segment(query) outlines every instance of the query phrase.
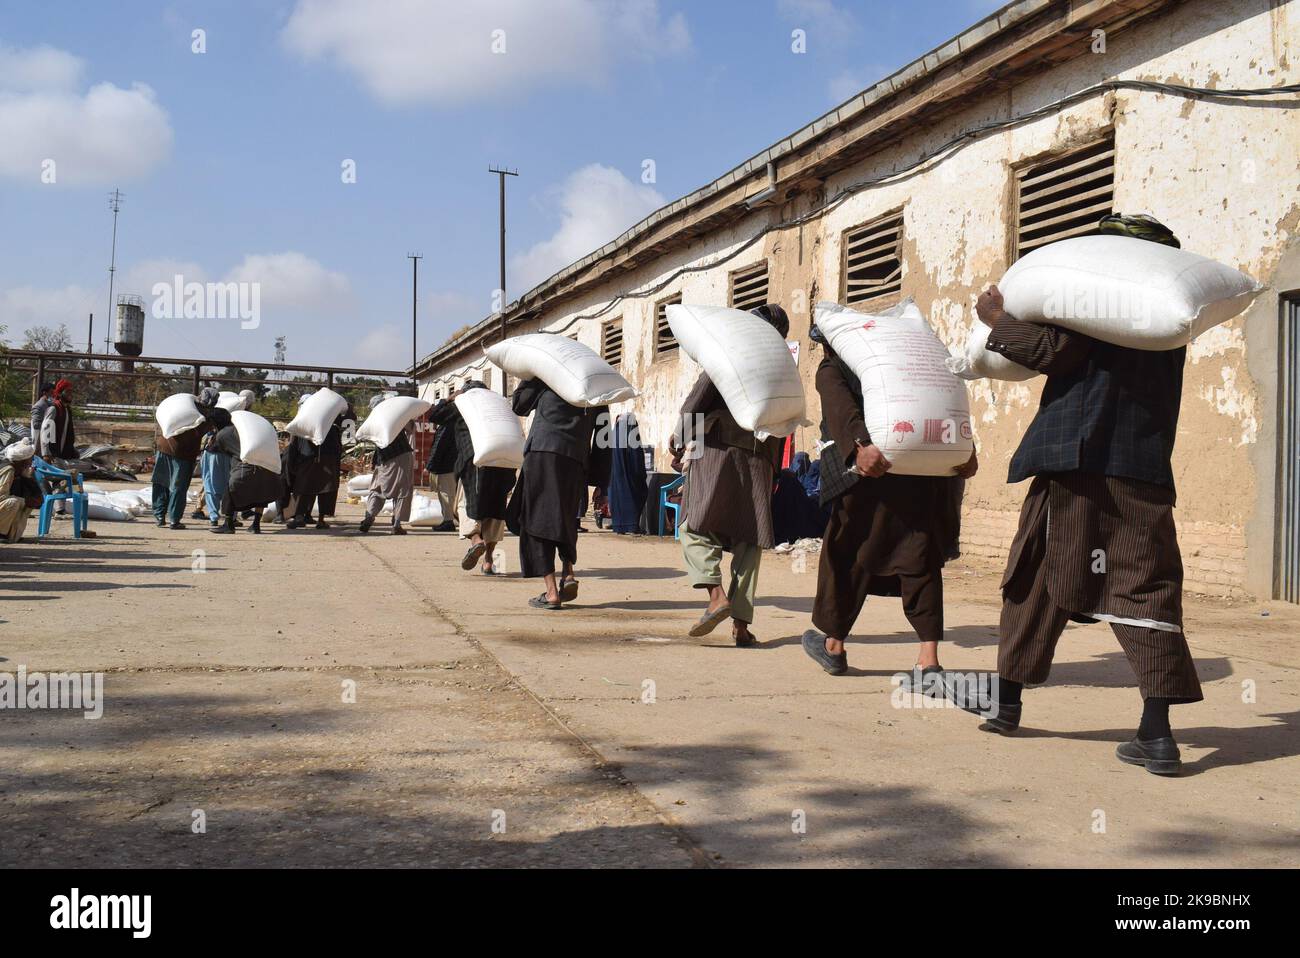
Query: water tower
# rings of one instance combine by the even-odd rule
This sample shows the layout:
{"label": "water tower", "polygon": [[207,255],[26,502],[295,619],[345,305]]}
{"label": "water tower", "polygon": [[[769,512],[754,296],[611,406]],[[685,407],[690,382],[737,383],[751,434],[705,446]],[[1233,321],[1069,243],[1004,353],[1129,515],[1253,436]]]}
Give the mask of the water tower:
{"label": "water tower", "polygon": [[[143,298],[133,294],[120,294],[117,298],[114,334],[114,347],[117,352],[125,356],[135,357],[142,354],[144,325]],[[135,364],[127,359],[122,365],[124,371],[132,370]]]}

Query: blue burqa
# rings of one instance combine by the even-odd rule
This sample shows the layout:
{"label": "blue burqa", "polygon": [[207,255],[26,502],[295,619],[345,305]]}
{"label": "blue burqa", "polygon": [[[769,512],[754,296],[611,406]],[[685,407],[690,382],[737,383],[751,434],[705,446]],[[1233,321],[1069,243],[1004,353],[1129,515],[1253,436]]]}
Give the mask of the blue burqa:
{"label": "blue burqa", "polygon": [[613,447],[608,497],[613,531],[624,534],[640,532],[642,516],[648,493],[645,458],[635,417],[626,413],[616,420],[612,437]]}

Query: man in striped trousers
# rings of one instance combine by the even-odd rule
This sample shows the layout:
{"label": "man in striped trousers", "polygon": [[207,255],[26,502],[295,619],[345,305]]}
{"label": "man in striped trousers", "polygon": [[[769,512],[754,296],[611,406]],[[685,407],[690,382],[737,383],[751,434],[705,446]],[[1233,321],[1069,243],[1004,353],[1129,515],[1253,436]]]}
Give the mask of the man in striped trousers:
{"label": "man in striped trousers", "polygon": [[[1004,599],[999,632],[997,700],[979,728],[1010,735],[1020,726],[1022,686],[1047,681],[1058,640],[1068,620],[1109,623],[1136,675],[1145,703],[1135,739],[1118,747],[1118,758],[1157,774],[1174,775],[1181,770],[1180,754],[1169,725],[1169,706],[1203,699],[1197,672],[1182,629],[1182,565],[1172,516],[1176,492],[1170,463],[1180,407],[1185,349],[1149,351],[1116,346],[1053,326],[1020,321],[1004,311],[1001,293],[993,286],[978,298],[977,315],[990,329],[988,349],[1047,375],[1039,408],[1010,464],[1009,483],[1032,478],[1001,585]],[[1178,245],[1170,231],[1149,218],[1114,216],[1102,222],[1102,230]]]}

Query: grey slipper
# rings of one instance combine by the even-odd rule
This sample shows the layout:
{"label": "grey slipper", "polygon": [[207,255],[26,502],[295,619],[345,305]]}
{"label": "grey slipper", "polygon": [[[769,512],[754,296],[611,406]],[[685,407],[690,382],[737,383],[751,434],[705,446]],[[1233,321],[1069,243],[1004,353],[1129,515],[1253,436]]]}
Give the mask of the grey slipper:
{"label": "grey slipper", "polygon": [[569,602],[575,601],[578,595],[579,581],[574,578],[562,580],[560,587],[559,594],[562,601]]}
{"label": "grey slipper", "polygon": [[833,655],[825,649],[825,636],[815,630],[808,630],[803,634],[801,642],[804,651],[827,672],[832,675],[844,675],[847,671],[847,653]]}
{"label": "grey slipper", "polygon": [[462,569],[466,571],[472,570],[486,551],[486,543],[480,542],[469,547],[462,560],[461,565]]}
{"label": "grey slipper", "polygon": [[528,600],[528,605],[533,608],[551,610],[559,610],[563,607],[560,602],[553,603],[549,602],[545,593]]}
{"label": "grey slipper", "polygon": [[728,604],[712,612],[706,611],[689,630],[689,636],[698,638],[708,635],[720,624],[732,615],[732,607]]}

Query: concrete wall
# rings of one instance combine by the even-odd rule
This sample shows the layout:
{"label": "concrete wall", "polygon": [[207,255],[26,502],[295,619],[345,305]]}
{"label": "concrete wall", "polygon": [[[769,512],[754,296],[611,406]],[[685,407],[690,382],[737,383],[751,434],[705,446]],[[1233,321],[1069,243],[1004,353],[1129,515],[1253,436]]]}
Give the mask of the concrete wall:
{"label": "concrete wall", "polygon": [[[1108,38],[1105,53],[1090,53],[985,100],[828,179],[820,196],[802,197],[779,209],[758,211],[732,228],[629,272],[602,288],[551,305],[537,326],[572,333],[599,351],[602,321],[621,316],[624,324],[624,373],[643,393],[634,403],[646,437],[662,446],[676,410],[699,369],[683,354],[653,359],[654,303],[680,290],[687,302],[726,303],[729,272],[767,258],[771,299],[789,310],[814,421],[820,408],[811,380],[822,353],[809,342],[810,303],[839,297],[842,232],[896,209],[904,210],[904,295],[914,298],[950,347],[961,348],[970,329],[974,297],[1008,266],[1015,166],[1081,145],[1113,130],[1116,142],[1115,210],[1152,213],[1172,228],[1187,248],[1235,266],[1270,285],[1250,312],[1202,336],[1190,349],[1174,467],[1179,489],[1178,518],[1189,589],[1222,596],[1271,594],[1276,413],[1277,295],[1300,286],[1300,116],[1294,98],[1272,107],[1261,101],[1212,102],[1145,92],[1110,93],[973,143],[927,171],[887,185],[863,190],[809,224],[772,233],[734,260],[680,278],[652,297],[626,300],[600,318],[580,318],[604,308],[615,296],[661,283],[681,267],[714,264],[769,223],[788,220],[844,188],[905,166],[955,135],[990,120],[1019,116],[1100,81],[1120,77],[1217,88],[1271,87],[1300,81],[1300,13],[1295,4],[1255,0],[1193,0],[1156,19]],[[1001,559],[1009,545],[1024,487],[1006,485],[1006,465],[1037,405],[1039,384],[978,381],[969,385],[982,470],[968,486],[963,545],[968,553]],[[799,449],[814,448],[816,426],[795,435]],[[453,383],[461,370],[442,370],[430,383]]]}

